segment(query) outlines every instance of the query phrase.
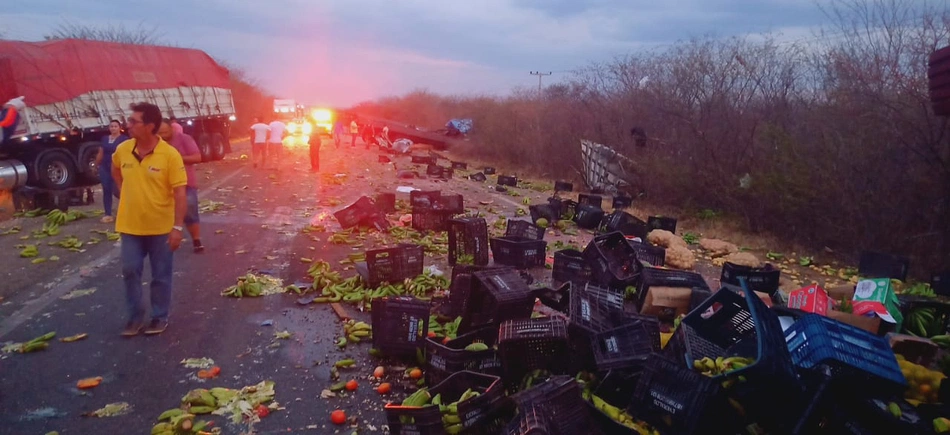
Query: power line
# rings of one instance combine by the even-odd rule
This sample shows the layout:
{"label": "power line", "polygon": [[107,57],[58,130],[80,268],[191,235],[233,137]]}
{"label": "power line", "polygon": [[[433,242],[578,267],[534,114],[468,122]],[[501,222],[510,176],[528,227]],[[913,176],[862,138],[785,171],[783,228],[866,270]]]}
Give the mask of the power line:
{"label": "power line", "polygon": [[539,94],[541,93],[542,89],[542,77],[545,76],[549,76],[553,74],[554,73],[550,71],[546,72],[534,71],[530,71],[529,74],[538,76],[539,84],[538,83],[538,88]]}

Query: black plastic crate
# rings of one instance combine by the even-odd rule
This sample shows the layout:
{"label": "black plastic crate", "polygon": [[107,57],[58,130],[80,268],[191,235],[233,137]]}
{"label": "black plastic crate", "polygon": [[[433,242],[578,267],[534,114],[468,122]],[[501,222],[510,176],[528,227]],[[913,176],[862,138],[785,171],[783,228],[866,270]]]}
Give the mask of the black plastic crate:
{"label": "black plastic crate", "polygon": [[544,414],[550,419],[550,433],[560,435],[580,434],[591,435],[599,433],[593,425],[592,417],[581,395],[581,387],[572,376],[554,376],[544,382],[525,390],[512,395],[511,398],[520,410],[529,409],[536,407],[544,410]]}
{"label": "black plastic crate", "polygon": [[575,213],[573,217],[574,222],[581,228],[588,229],[596,229],[603,219],[605,212],[601,209],[594,206],[582,204],[578,204],[575,208]]}
{"label": "black plastic crate", "polygon": [[555,192],[569,192],[573,191],[573,184],[569,182],[565,181],[555,181],[554,188]]}
{"label": "black plastic crate", "polygon": [[497,266],[479,266],[457,265],[453,267],[450,287],[449,304],[444,309],[446,315],[453,318],[462,315],[466,312],[468,304],[472,302],[472,292],[475,282],[472,274],[477,271],[502,269],[505,267]]}
{"label": "black plastic crate", "polygon": [[415,357],[417,349],[425,349],[425,340],[427,336],[430,313],[428,302],[409,297],[384,297],[373,302],[373,308],[371,313],[373,346],[387,355],[405,357]]}
{"label": "black plastic crate", "polygon": [[483,170],[484,174],[489,175],[493,175],[496,173],[496,169],[493,167],[484,167]]}
{"label": "black plastic crate", "polygon": [[427,209],[421,209],[413,208],[412,213],[412,228],[422,232],[429,231],[447,231],[449,222],[452,217],[452,215],[442,211]]}
{"label": "black plastic crate", "polygon": [[569,282],[579,284],[583,284],[589,281],[591,276],[591,270],[583,256],[583,252],[572,249],[564,249],[554,253],[553,264],[552,279],[558,283]]}
{"label": "black plastic crate", "polygon": [[[592,394],[609,404],[625,411],[631,402],[642,370],[609,370],[597,384]],[[635,435],[639,433],[621,424],[593,405],[592,400],[587,403],[594,420],[605,435]]]}
{"label": "black plastic crate", "polygon": [[605,306],[614,312],[619,313],[624,310],[624,290],[614,290],[598,287],[588,283],[583,286],[583,291],[592,296],[597,300],[597,302]]}
{"label": "black plastic crate", "polygon": [[373,213],[369,214],[359,221],[359,226],[367,228],[375,229],[380,232],[388,230],[391,226],[390,222],[386,218],[381,212],[375,211]]}
{"label": "black plastic crate", "polygon": [[781,271],[768,264],[764,267],[758,267],[756,268],[725,262],[722,268],[721,277],[721,283],[739,286],[739,278],[745,278],[750,288],[754,291],[762,292],[771,295],[775,293],[779,287],[780,277]]}
{"label": "black plastic crate", "polygon": [[729,413],[717,381],[693,370],[683,367],[681,363],[675,362],[654,354],[646,363],[638,381],[632,400],[628,408],[630,414],[664,432],[672,434],[703,434],[715,427],[714,433],[729,433],[727,424]]}
{"label": "black plastic crate", "polygon": [[596,366],[594,346],[597,334],[608,330],[616,326],[623,313],[622,299],[619,305],[608,300],[604,290],[589,286],[572,288],[569,297],[569,304],[568,317],[570,321],[569,330],[570,358],[574,370],[594,370]]}
{"label": "black plastic crate", "polygon": [[[468,388],[481,393],[477,396],[457,404],[457,413],[460,418],[464,433],[470,434],[483,433],[480,427],[491,417],[492,412],[498,409],[503,397],[503,387],[499,377],[466,371],[461,371],[450,376],[429,390],[430,397],[440,395],[444,403],[457,401]],[[384,407],[391,434],[401,434],[440,435],[446,434],[441,412],[438,406],[431,405],[419,408],[407,407],[392,403]],[[405,423],[404,418],[412,418],[412,423]]]}
{"label": "black plastic crate", "polygon": [[429,176],[441,177],[443,168],[440,166],[436,164],[429,164],[426,169],[426,175]]}
{"label": "black plastic crate", "polygon": [[645,361],[655,352],[660,352],[659,322],[656,318],[643,316],[631,317],[622,325],[608,330],[595,335],[592,347],[597,370],[602,372],[615,369],[623,369],[640,368]]}
{"label": "black plastic crate", "polygon": [[475,280],[459,328],[459,332],[467,332],[485,326],[495,326],[506,320],[525,318],[530,316],[534,306],[534,298],[533,293],[519,273],[513,269],[507,268],[474,272],[471,277]]}
{"label": "black plastic crate", "polygon": [[364,196],[359,198],[356,202],[334,213],[334,216],[340,224],[342,228],[346,229],[360,225],[360,222],[366,218],[376,213],[376,209],[374,203],[370,198]]}
{"label": "black plastic crate", "polygon": [[639,237],[645,240],[648,232],[647,224],[638,218],[626,212],[620,211],[616,211],[608,215],[604,215],[600,225],[600,230],[606,233],[619,232],[627,236]]}
{"label": "black plastic crate", "polygon": [[665,248],[659,246],[655,246],[646,242],[639,242],[632,240],[627,241],[636,253],[637,259],[638,261],[647,263],[651,266],[657,267],[661,267],[665,265]]}
{"label": "black plastic crate", "polygon": [[451,266],[455,266],[462,255],[471,256],[473,261],[473,265],[483,266],[489,264],[489,249],[487,222],[482,218],[456,218],[450,220],[448,224],[448,261]]}
{"label": "black plastic crate", "polygon": [[622,289],[635,284],[640,269],[634,249],[629,244],[623,234],[618,231],[593,238],[584,251],[584,257],[591,268],[591,281],[603,286]]}
{"label": "black plastic crate", "polygon": [[395,212],[396,196],[394,193],[381,193],[376,195],[375,201],[375,205],[377,210],[382,213],[386,214]]}
{"label": "black plastic crate", "polygon": [[464,200],[462,195],[458,194],[454,195],[443,195],[435,199],[433,209],[447,213],[454,214],[460,214],[464,212]]}
{"label": "black plastic crate", "polygon": [[584,193],[578,195],[578,201],[577,201],[579,205],[587,205],[592,206],[598,209],[602,209],[603,199],[603,195],[591,194],[582,194]]}
{"label": "black plastic crate", "polygon": [[711,293],[710,288],[701,274],[685,271],[655,267],[645,267],[641,270],[639,284],[637,290],[636,298],[638,306],[642,308],[644,302],[649,288],[654,286],[663,287],[680,287],[693,289],[694,293],[698,290]]}
{"label": "black plastic crate", "polygon": [[[499,376],[501,375],[501,362],[494,347],[498,337],[498,331],[497,327],[487,326],[461,335],[443,344],[441,338],[427,338],[426,347],[426,359],[428,368],[425,372],[427,385],[436,385],[453,373],[465,370]],[[482,351],[473,351],[465,350],[465,347],[475,342],[482,342],[490,348]]]}
{"label": "black plastic crate", "polygon": [[525,269],[542,266],[545,262],[547,241],[537,240],[515,237],[496,237],[489,240],[494,262],[498,264],[514,267],[520,269]]}
{"label": "black plastic crate", "polygon": [[939,274],[933,274],[931,280],[931,286],[937,294],[945,296],[950,296],[950,271],[946,271]]}
{"label": "black plastic crate", "polygon": [[909,267],[909,258],[890,254],[875,252],[863,252],[860,257],[858,272],[860,276],[868,278],[886,278],[897,279],[902,281],[906,280]]}
{"label": "black plastic crate", "polygon": [[411,155],[411,163],[416,164],[436,164],[435,158],[431,156],[421,155]]}
{"label": "black plastic crate", "polygon": [[532,222],[536,222],[542,218],[547,220],[551,224],[559,220],[560,216],[559,208],[554,207],[550,204],[529,205],[529,212]]}
{"label": "black plastic crate", "polygon": [[473,181],[478,182],[483,182],[487,180],[487,178],[485,174],[481,172],[477,172],[475,173],[470,175],[468,178]]}
{"label": "black plastic crate", "polygon": [[543,240],[546,230],[528,221],[508,219],[505,234],[506,237],[515,237],[536,240]]}
{"label": "black plastic crate", "polygon": [[467,163],[465,162],[452,161],[451,164],[451,169],[467,170]]}
{"label": "black plastic crate", "polygon": [[568,359],[568,334],[566,321],[558,317],[542,317],[532,319],[510,320],[501,323],[499,328],[498,351],[502,364],[505,383],[510,387],[519,385],[525,376],[532,370],[539,369],[547,370],[555,374],[565,374],[569,368]]}
{"label": "black plastic crate", "polygon": [[647,225],[648,231],[659,230],[664,230],[669,231],[675,234],[677,225],[677,220],[676,218],[661,216],[649,216],[647,220]]}
{"label": "black plastic crate", "polygon": [[374,288],[378,287],[383,283],[400,283],[404,278],[405,274],[402,263],[402,248],[396,247],[394,248],[389,248],[370,250],[365,253],[368,275],[366,280],[369,287]]}
{"label": "black plastic crate", "polygon": [[632,207],[633,198],[624,196],[615,196],[612,200],[612,207],[615,209],[624,209]]}
{"label": "black plastic crate", "polygon": [[429,209],[433,208],[438,198],[442,196],[440,191],[426,191],[416,190],[410,192],[410,206],[414,209]]}
{"label": "black plastic crate", "polygon": [[738,356],[751,358],[754,362],[747,366],[713,378],[719,383],[726,378],[742,377],[747,382],[740,382],[736,388],[741,390],[741,396],[736,398],[745,408],[749,415],[755,415],[758,423],[767,429],[774,429],[791,426],[799,417],[785,411],[800,401],[801,386],[798,381],[783,331],[777,316],[747,287],[741,288],[726,285],[689,313],[681,322],[671,342],[678,342],[670,348],[682,351],[678,362],[688,368],[693,367],[694,361],[707,357],[712,358]]}
{"label": "black plastic crate", "polygon": [[577,201],[569,200],[560,200],[559,203],[560,219],[567,220],[576,221],[575,217],[577,213],[578,205]]}
{"label": "black plastic crate", "polygon": [[541,407],[537,406],[533,406],[523,409],[519,409],[516,417],[505,429],[504,435],[556,435],[555,429],[549,418]]}
{"label": "black plastic crate", "polygon": [[517,177],[513,176],[503,175],[498,176],[497,184],[503,186],[517,187]]}

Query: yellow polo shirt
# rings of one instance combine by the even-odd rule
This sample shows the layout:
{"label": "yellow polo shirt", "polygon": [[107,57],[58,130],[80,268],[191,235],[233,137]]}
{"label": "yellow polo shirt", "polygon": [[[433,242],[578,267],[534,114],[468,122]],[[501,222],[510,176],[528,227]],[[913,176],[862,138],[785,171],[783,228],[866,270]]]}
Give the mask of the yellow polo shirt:
{"label": "yellow polo shirt", "polygon": [[136,157],[133,153],[136,143],[136,139],[130,139],[118,145],[112,159],[114,168],[121,168],[122,183],[116,221],[116,232],[134,235],[158,235],[170,233],[174,225],[175,209],[174,188],[187,186],[186,170],[181,156],[177,150],[162,139],[152,152],[144,156]]}

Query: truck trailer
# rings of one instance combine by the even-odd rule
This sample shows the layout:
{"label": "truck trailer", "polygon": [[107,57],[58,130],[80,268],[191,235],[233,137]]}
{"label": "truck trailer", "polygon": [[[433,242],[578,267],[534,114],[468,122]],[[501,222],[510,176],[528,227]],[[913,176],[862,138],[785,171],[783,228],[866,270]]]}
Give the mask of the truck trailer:
{"label": "truck trailer", "polygon": [[19,111],[15,124],[0,140],[0,190],[13,190],[26,186],[37,189],[62,190],[99,184],[95,158],[102,138],[108,135],[109,120],[117,120],[124,126],[134,103],[146,102],[158,105],[165,117],[175,119],[198,143],[204,161],[222,159],[230,150],[230,126],[235,119],[235,110],[230,88],[229,72],[204,52],[193,49],[128,44],[72,39],[38,42],[0,40],[0,103],[21,97],[25,107]]}

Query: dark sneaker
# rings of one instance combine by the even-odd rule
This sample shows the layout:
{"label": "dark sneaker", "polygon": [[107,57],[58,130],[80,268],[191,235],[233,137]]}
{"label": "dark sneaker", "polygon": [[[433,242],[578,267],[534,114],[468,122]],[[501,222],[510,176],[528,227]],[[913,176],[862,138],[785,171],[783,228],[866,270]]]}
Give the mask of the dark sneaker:
{"label": "dark sneaker", "polygon": [[194,253],[199,253],[203,252],[205,248],[201,242],[200,240],[194,240],[193,243],[193,247]]}
{"label": "dark sneaker", "polygon": [[121,336],[126,337],[132,337],[137,335],[143,330],[143,325],[141,321],[129,321],[121,333]]}
{"label": "dark sneaker", "polygon": [[161,333],[165,331],[168,325],[168,321],[165,319],[152,319],[148,327],[143,331],[147,335],[156,335]]}

